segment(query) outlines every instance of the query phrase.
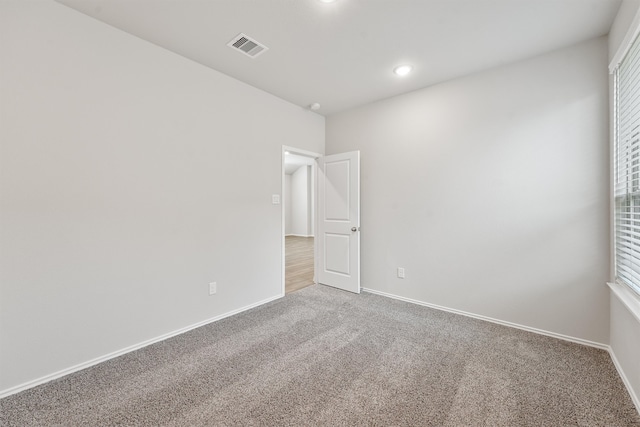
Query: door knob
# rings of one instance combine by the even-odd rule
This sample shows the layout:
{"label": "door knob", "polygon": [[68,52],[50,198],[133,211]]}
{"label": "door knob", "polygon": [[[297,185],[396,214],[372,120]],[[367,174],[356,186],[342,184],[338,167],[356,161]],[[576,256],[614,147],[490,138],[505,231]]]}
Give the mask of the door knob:
{"label": "door knob", "polygon": [[356,232],[357,230],[357,228],[356,227],[352,227],[351,230],[352,232]]}

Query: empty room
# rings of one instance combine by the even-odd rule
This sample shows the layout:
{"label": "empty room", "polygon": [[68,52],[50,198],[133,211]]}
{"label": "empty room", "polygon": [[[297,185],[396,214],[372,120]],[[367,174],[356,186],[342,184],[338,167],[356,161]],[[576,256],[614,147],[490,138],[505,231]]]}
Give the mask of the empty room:
{"label": "empty room", "polygon": [[640,11],[640,0],[0,0],[0,426],[357,426],[640,426]]}

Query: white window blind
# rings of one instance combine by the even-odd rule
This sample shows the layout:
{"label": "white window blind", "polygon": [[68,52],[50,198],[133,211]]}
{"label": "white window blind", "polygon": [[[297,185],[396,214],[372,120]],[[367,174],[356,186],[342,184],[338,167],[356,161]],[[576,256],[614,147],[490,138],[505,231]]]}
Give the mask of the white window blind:
{"label": "white window blind", "polygon": [[640,40],[637,36],[627,53],[615,71],[615,157],[614,170],[615,228],[615,258],[617,279],[628,285],[640,295]]}

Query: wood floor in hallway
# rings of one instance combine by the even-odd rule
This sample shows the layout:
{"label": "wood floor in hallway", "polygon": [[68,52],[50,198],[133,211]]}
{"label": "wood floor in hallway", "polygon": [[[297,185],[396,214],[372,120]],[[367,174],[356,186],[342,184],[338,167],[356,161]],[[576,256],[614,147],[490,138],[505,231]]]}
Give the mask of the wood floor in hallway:
{"label": "wood floor in hallway", "polygon": [[314,237],[285,236],[285,292],[288,293],[299,290],[313,284],[314,268]]}

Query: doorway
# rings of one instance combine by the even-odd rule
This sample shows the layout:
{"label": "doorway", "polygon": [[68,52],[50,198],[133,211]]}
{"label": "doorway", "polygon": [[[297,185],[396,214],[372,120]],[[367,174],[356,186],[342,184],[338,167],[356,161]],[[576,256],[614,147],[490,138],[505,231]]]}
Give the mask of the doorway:
{"label": "doorway", "polygon": [[315,195],[316,159],[320,155],[289,147],[283,147],[283,208],[284,270],[284,294],[302,289],[315,283]]}

